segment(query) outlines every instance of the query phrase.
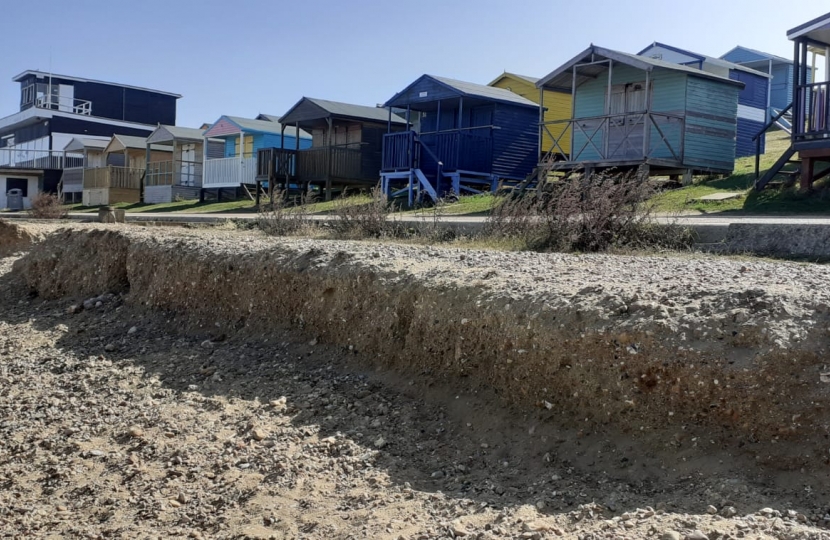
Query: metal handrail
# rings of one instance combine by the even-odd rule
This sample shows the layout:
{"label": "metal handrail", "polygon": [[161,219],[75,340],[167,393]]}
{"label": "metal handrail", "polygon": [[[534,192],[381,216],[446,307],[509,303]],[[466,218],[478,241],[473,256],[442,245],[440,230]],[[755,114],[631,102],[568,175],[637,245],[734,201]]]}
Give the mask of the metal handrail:
{"label": "metal handrail", "polygon": [[[760,166],[761,144],[761,136],[763,135],[774,125],[789,111],[793,108],[793,101],[782,110],[765,125],[752,139],[755,143],[755,182],[757,183],[760,177]],[[795,118],[792,126],[795,127]]]}

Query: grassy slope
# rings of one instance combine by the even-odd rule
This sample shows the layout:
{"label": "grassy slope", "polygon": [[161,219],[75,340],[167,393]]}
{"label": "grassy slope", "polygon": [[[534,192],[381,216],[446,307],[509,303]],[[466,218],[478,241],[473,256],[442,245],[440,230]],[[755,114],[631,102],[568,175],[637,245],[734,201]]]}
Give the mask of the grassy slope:
{"label": "grassy slope", "polygon": [[[810,214],[830,212],[830,197],[823,181],[817,182],[815,193],[798,193],[798,185],[787,189],[768,189],[758,193],[753,189],[755,162],[754,156],[736,159],[734,174],[722,179],[699,182],[687,187],[663,192],[652,198],[656,211],[670,213],[710,213],[723,212],[753,214],[758,213],[793,213]],[[761,173],[769,169],[789,146],[789,136],[783,132],[770,132],[767,137],[765,154],[761,156],[760,165]],[[702,196],[720,192],[739,192],[743,195],[739,198],[718,202],[705,202],[694,200]]]}

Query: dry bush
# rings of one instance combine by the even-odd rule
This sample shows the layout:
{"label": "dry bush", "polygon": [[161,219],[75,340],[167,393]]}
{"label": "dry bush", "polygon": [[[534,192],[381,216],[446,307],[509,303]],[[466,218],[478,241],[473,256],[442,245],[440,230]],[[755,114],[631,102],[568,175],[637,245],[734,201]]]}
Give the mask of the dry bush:
{"label": "dry bush", "polygon": [[656,222],[649,201],[654,189],[645,175],[639,173],[620,175],[602,174],[578,174],[554,184],[547,190],[530,192],[497,205],[491,213],[484,231],[488,236],[519,238],[527,249],[542,250],[592,252],[605,251],[614,248],[649,249],[677,249],[689,247],[694,239],[688,229]]}
{"label": "dry bush", "polygon": [[366,204],[356,205],[348,203],[347,192],[334,202],[334,219],[327,223],[337,237],[348,238],[368,238],[397,237],[402,235],[405,230],[400,223],[390,218],[390,214],[394,211],[394,207],[379,187],[374,187],[369,193],[370,201]]}
{"label": "dry bush", "polygon": [[308,233],[315,227],[308,206],[314,202],[313,195],[306,193],[290,196],[282,190],[275,190],[271,202],[260,207],[257,222],[257,226],[268,235],[281,236]]}
{"label": "dry bush", "polygon": [[40,192],[32,198],[29,213],[32,217],[39,219],[61,219],[67,217],[68,213],[68,208],[63,204],[57,195],[43,192]]}

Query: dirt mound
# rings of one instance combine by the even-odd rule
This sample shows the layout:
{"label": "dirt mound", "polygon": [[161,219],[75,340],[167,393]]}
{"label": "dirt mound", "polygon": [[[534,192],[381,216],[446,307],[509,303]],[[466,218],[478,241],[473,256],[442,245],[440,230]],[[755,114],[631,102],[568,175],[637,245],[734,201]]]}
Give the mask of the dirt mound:
{"label": "dirt mound", "polygon": [[39,234],[30,230],[24,226],[0,218],[0,257],[8,256],[20,252],[28,250],[30,246],[41,238]]}
{"label": "dirt mound", "polygon": [[126,269],[127,249],[130,241],[122,232],[100,229],[74,231],[70,229],[61,229],[49,236],[46,240],[34,245],[28,255],[15,263],[15,268],[24,278],[29,288],[44,298],[58,298],[64,296],[87,295],[102,292],[120,292],[126,290],[129,285]]}
{"label": "dirt mound", "polygon": [[823,267],[713,259],[512,254],[371,244],[293,240],[256,240],[241,235],[66,231],[40,244],[20,266],[31,288],[48,297],[129,289],[129,302],[171,311],[171,330],[190,329],[221,337],[240,331],[266,336],[275,325],[292,324],[317,341],[341,345],[375,359],[375,365],[457,383],[459,389],[495,391],[507,405],[546,410],[560,425],[588,432],[611,429],[635,438],[656,437],[679,449],[703,452],[702,439],[753,456],[758,463],[781,469],[824,469],[828,465],[826,411],[830,403],[830,385],[825,383],[829,294],[821,285],[830,277]]}

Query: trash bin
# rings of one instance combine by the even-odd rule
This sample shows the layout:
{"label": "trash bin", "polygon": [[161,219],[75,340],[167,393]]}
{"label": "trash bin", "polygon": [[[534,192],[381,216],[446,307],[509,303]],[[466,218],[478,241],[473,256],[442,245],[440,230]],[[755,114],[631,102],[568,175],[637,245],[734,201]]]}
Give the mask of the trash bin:
{"label": "trash bin", "polygon": [[20,211],[24,209],[23,201],[23,197],[22,190],[15,188],[16,189],[11,189],[6,193],[7,199],[7,205],[10,210],[15,211]]}

